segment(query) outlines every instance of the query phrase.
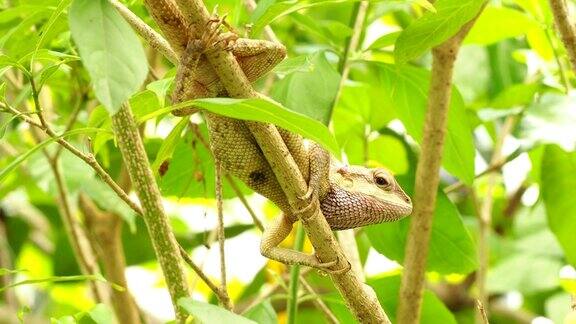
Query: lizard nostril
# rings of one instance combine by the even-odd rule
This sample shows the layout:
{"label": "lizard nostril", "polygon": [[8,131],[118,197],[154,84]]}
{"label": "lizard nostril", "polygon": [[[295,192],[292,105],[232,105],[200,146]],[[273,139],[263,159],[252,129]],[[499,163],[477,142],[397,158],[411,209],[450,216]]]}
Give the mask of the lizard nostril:
{"label": "lizard nostril", "polygon": [[405,200],[408,204],[409,203],[411,202],[411,199],[408,197],[406,197]]}

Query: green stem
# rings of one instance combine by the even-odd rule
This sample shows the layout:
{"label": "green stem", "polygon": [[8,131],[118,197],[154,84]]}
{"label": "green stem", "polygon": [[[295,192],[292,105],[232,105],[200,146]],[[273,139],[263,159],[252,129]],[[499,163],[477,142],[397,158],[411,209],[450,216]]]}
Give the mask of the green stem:
{"label": "green stem", "polygon": [[555,60],[557,64],[560,77],[562,84],[564,85],[565,91],[568,94],[570,91],[570,85],[566,76],[566,74],[565,70],[558,53],[558,50],[553,41],[549,30],[545,30],[545,34],[548,42],[552,50]]}
{"label": "green stem", "polygon": [[[296,324],[296,313],[298,305],[298,288],[300,269],[300,265],[295,264],[291,267],[289,287],[289,297],[287,300],[287,324]],[[305,232],[303,227],[298,222],[294,246],[294,250],[302,252],[305,238]]]}
{"label": "green stem", "polygon": [[185,322],[186,316],[179,308],[177,304],[179,298],[190,296],[187,286],[184,271],[180,261],[180,255],[179,248],[163,208],[160,192],[154,177],[135,121],[129,107],[125,104],[112,118],[112,124],[120,150],[134,188],[141,203],[143,212],[143,217],[149,233],[156,256],[161,266],[176,313],[177,319],[181,322]]}

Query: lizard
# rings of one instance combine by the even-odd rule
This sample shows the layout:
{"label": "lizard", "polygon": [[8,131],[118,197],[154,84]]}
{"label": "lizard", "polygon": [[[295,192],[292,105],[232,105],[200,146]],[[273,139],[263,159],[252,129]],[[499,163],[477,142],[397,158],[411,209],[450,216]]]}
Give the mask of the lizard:
{"label": "lizard", "polygon": [[[332,230],[343,230],[388,221],[394,221],[409,215],[412,210],[412,202],[389,171],[383,168],[370,168],[340,165],[323,149],[315,143],[306,148],[300,136],[279,128],[281,136],[297,163],[304,178],[308,179],[309,187],[307,194],[301,198],[310,201],[319,200],[321,210]],[[210,139],[210,148],[224,170],[238,178],[253,190],[269,199],[283,211],[264,232],[261,244],[261,253],[268,258],[288,264],[299,264],[328,271],[337,261],[321,262],[313,255],[279,247],[280,243],[289,235],[300,211],[293,211],[269,164],[244,121],[232,119],[204,111],[204,118],[208,127]],[[207,32],[200,38],[191,37],[181,55],[172,96],[173,104],[197,98],[227,96],[226,91],[213,69],[204,56],[207,50],[224,49],[232,52],[249,80],[253,82],[268,72],[286,56],[286,50],[282,44],[261,40],[239,38],[233,33],[220,33],[218,29],[223,19],[212,19]],[[194,113],[197,109],[188,107],[174,111],[174,115],[185,116]]]}

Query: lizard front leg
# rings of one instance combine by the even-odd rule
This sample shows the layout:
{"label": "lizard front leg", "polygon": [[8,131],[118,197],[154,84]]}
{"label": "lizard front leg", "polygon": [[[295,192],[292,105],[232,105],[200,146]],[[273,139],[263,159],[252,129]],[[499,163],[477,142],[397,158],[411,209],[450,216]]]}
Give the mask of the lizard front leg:
{"label": "lizard front leg", "polygon": [[[330,268],[337,263],[338,259],[327,262],[320,262],[316,256],[289,249],[279,247],[279,244],[289,235],[292,230],[293,224],[295,217],[288,217],[285,213],[281,216],[274,220],[270,227],[265,230],[261,244],[261,253],[267,257],[288,264],[298,264],[313,267],[334,274],[340,274],[348,271],[350,267],[334,270]],[[313,144],[309,151],[310,163],[310,168],[309,187],[306,194],[301,199],[307,202],[307,206],[295,213],[302,213],[306,210],[315,207],[319,212],[318,197],[327,193],[329,182],[328,178],[330,158],[328,153],[316,144]],[[307,218],[302,218],[303,223],[307,221]],[[317,217],[320,215],[315,215],[312,217]]]}
{"label": "lizard front leg", "polygon": [[[237,35],[233,33],[219,33],[219,27],[223,23],[223,19],[216,16],[208,22],[208,27],[202,36],[198,39],[194,38],[189,40],[185,50],[181,56],[180,61],[175,79],[175,86],[172,96],[173,103],[178,103],[187,100],[198,98],[216,97],[221,91],[221,85],[217,76],[212,67],[207,61],[204,55],[206,52],[219,49],[232,50],[232,43],[237,40]],[[198,111],[193,107],[187,107],[173,111],[173,115],[180,116],[190,115]]]}
{"label": "lizard front leg", "polygon": [[249,81],[254,82],[272,69],[276,65],[283,60],[286,55],[286,48],[281,44],[264,40],[239,38],[232,45],[232,51],[242,69]]}
{"label": "lizard front leg", "polygon": [[261,254],[269,258],[289,265],[298,264],[316,268],[325,271],[330,271],[330,267],[337,263],[337,260],[323,263],[318,260],[315,255],[308,254],[290,249],[278,247],[279,245],[290,233],[292,231],[293,223],[287,215],[283,214],[281,216],[276,218],[270,226],[263,233],[261,244]]}

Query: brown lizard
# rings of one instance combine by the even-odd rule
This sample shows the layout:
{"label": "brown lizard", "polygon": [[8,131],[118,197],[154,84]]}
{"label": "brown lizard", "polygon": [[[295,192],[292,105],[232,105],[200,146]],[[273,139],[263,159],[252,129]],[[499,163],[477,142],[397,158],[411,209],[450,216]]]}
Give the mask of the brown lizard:
{"label": "brown lizard", "polygon": [[[297,163],[305,179],[309,179],[309,191],[303,199],[315,202],[317,197],[323,213],[332,230],[343,230],[388,221],[394,221],[410,214],[413,208],[410,199],[387,170],[379,168],[371,169],[359,166],[338,166],[330,160],[329,154],[314,143],[307,150],[301,137],[285,130],[279,129],[283,139]],[[261,251],[264,256],[288,264],[300,264],[326,270],[338,261],[322,263],[313,255],[279,247],[280,243],[290,234],[293,224],[298,218],[291,208],[267,160],[244,122],[209,113],[203,113],[209,129],[211,151],[220,162],[224,170],[236,176],[254,190],[274,202],[284,213],[267,228],[262,238]],[[223,47],[232,52],[250,81],[254,81],[268,72],[285,57],[286,50],[281,44],[260,40],[238,38],[228,33],[220,34],[218,30],[220,19],[214,19],[208,32],[201,39],[190,39],[180,59],[173,95],[174,103],[201,97],[227,96],[225,89],[203,54],[207,51]],[[188,115],[196,110],[191,107],[176,111],[175,115]]]}

